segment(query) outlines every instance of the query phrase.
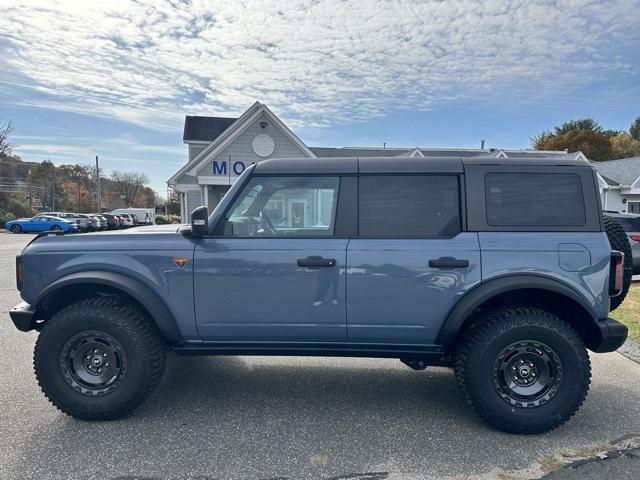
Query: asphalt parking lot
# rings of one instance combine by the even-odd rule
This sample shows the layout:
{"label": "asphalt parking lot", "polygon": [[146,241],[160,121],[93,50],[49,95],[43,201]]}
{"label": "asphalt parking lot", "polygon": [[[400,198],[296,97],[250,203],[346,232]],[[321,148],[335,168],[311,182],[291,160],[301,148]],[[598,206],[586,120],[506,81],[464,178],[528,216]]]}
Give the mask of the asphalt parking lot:
{"label": "asphalt parking lot", "polygon": [[[582,409],[569,423],[552,432],[534,437],[504,434],[488,428],[463,403],[449,369],[433,368],[416,373],[395,360],[253,357],[170,357],[163,381],[157,392],[128,419],[114,422],[92,423],[77,421],[58,413],[42,396],[32,373],[32,351],[36,333],[18,333],[6,312],[19,301],[14,278],[14,257],[32,236],[0,234],[0,468],[0,478],[230,479],[263,480],[287,479],[354,480],[472,478],[537,478],[571,458],[583,456],[598,460],[604,451],[624,451],[618,459],[585,463],[581,470],[567,469],[551,474],[551,478],[640,478],[640,461],[633,448],[634,439],[640,438],[640,365],[618,354],[593,355],[592,389]],[[620,464],[616,474],[605,470]]]}

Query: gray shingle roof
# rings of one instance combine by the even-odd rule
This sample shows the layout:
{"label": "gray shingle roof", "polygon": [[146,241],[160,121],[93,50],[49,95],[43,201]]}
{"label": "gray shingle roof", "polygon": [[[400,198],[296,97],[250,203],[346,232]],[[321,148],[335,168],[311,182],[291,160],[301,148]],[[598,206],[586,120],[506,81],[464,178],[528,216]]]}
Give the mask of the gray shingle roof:
{"label": "gray shingle roof", "polygon": [[[183,141],[213,141],[238,119],[225,117],[191,116],[186,116],[183,137]],[[402,157],[410,155],[416,147],[406,148],[346,147],[341,148],[319,147],[308,147],[317,157]],[[499,156],[501,149],[475,149],[419,148],[425,157],[458,157],[471,158],[481,156]],[[573,160],[579,156],[580,152],[570,153],[562,151],[509,150],[502,150],[509,158],[524,159],[547,158],[551,157],[559,159]],[[615,180],[615,176],[607,175]]]}
{"label": "gray shingle roof", "polygon": [[605,179],[611,179],[623,186],[629,186],[635,182],[640,176],[640,157],[632,157],[630,158],[622,159],[598,162],[590,162]]}
{"label": "gray shingle roof", "polygon": [[[349,147],[339,148],[317,147],[310,147],[310,150],[319,157],[402,157],[410,155],[416,148],[357,148]],[[467,158],[483,156],[496,156],[500,153],[499,149],[482,150],[480,149],[437,149],[421,148],[420,150],[425,157],[462,157]],[[523,159],[540,159],[552,157],[561,160],[575,160],[580,154],[579,152],[569,153],[562,151],[506,150],[503,150],[508,158]]]}
{"label": "gray shingle roof", "polygon": [[216,138],[233,123],[236,121],[236,118],[222,117],[188,116],[186,116],[183,137],[183,141],[212,141]]}
{"label": "gray shingle roof", "polygon": [[377,148],[340,148],[318,147],[308,147],[317,157],[393,157],[409,155],[413,149],[401,149],[391,148],[387,149]]}

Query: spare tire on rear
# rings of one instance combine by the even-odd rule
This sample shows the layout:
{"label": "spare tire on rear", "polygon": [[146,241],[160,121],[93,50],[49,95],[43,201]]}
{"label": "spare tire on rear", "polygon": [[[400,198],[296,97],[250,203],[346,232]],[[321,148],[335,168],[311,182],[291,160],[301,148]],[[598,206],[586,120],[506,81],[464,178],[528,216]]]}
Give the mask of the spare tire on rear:
{"label": "spare tire on rear", "polygon": [[631,247],[626,233],[620,223],[613,217],[605,215],[603,219],[606,233],[608,237],[612,250],[616,250],[624,253],[623,289],[620,295],[611,298],[610,303],[610,311],[614,310],[620,306],[624,300],[630,287],[633,273],[633,264]]}

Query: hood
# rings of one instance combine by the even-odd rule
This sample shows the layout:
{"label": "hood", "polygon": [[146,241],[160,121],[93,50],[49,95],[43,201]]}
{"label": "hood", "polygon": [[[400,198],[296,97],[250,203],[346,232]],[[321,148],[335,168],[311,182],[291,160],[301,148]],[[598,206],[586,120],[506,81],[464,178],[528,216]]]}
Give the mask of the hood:
{"label": "hood", "polygon": [[96,251],[113,252],[117,251],[166,250],[177,250],[185,248],[193,248],[195,239],[183,234],[186,225],[168,224],[170,225],[141,226],[123,230],[118,230],[81,234],[48,235],[34,238],[34,240],[24,248],[23,253],[33,253],[53,251],[70,251],[79,252]]}
{"label": "hood", "polygon": [[166,224],[164,225],[146,225],[134,227],[126,229],[116,230],[111,230],[93,233],[88,235],[93,235],[97,236],[102,235],[117,235],[140,234],[172,233],[178,233],[187,225],[177,224]]}

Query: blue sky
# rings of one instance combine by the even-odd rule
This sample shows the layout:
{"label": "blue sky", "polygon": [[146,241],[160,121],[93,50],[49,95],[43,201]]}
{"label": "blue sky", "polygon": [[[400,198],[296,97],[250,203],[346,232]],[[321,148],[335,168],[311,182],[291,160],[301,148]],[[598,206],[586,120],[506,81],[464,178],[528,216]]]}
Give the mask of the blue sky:
{"label": "blue sky", "polygon": [[571,118],[594,117],[609,128],[625,129],[640,112],[640,10],[637,0],[491,1],[462,0],[417,2],[382,0],[301,0],[281,1],[153,0],[96,2],[72,1],[46,2],[5,0],[0,6],[0,118],[13,121],[15,152],[27,160],[51,159],[55,163],[91,163],[98,154],[104,170],[142,170],[150,177],[152,186],[163,194],[166,180],[186,161],[186,149],[181,140],[184,114],[237,116],[255,101],[265,103],[310,146],[366,146],[477,147],[483,137],[494,148],[527,148],[532,134]]}

